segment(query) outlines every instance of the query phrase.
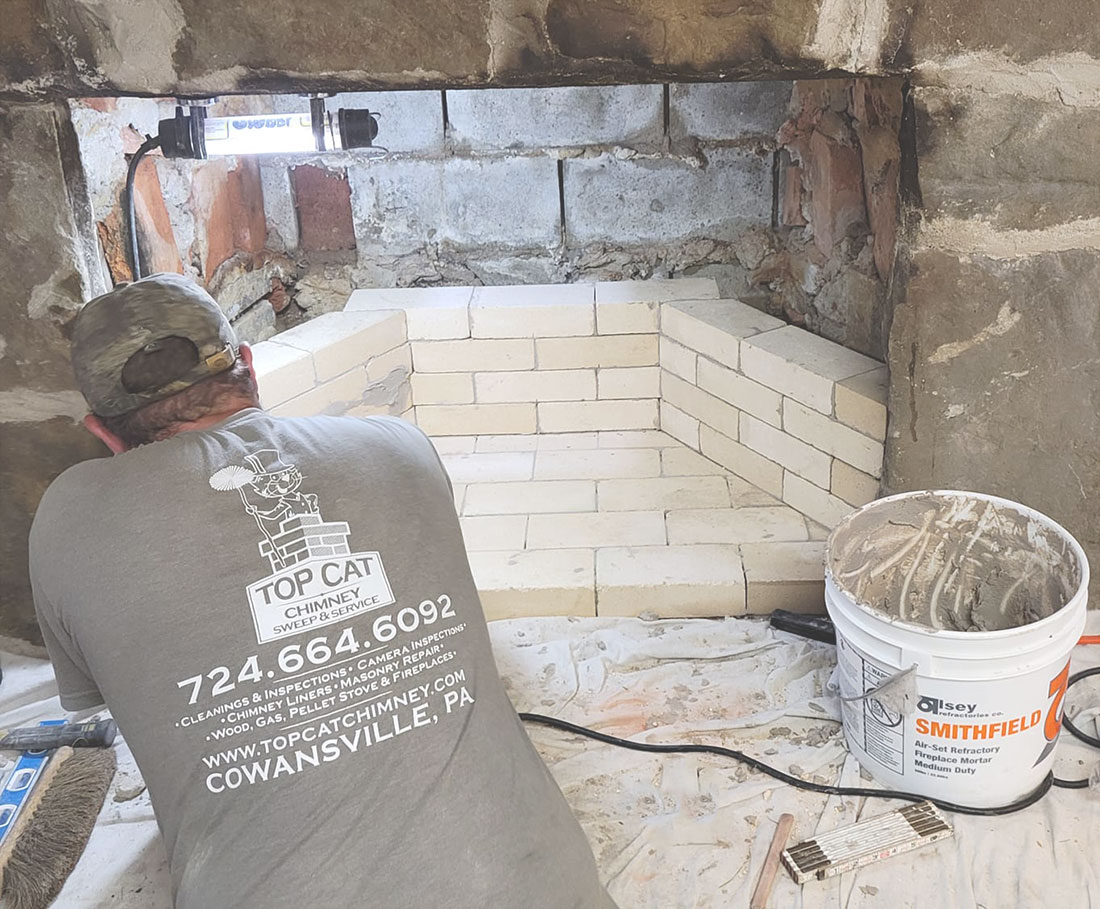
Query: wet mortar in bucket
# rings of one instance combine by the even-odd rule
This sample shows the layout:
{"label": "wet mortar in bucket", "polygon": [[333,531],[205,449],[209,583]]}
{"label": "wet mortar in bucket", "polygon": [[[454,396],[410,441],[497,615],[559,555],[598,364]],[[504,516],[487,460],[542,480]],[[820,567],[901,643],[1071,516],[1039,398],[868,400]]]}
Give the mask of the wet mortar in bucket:
{"label": "wet mortar in bucket", "polygon": [[1012,507],[964,495],[948,497],[938,493],[922,493],[896,502],[887,517],[878,509],[860,510],[830,539],[830,565],[834,578],[855,599],[891,617],[941,630],[977,632],[1014,628],[1047,618],[1069,602],[1080,583],[1080,569],[1066,536]]}
{"label": "wet mortar in bucket", "polygon": [[826,561],[826,604],[837,629],[838,669],[845,734],[851,751],[876,780],[886,786],[975,807],[993,807],[1013,802],[1035,789],[1052,767],[1070,654],[1084,627],[1089,567],[1079,543],[1053,520],[1025,506],[992,496],[954,491],[925,491],[878,499],[844,519],[829,537]]}

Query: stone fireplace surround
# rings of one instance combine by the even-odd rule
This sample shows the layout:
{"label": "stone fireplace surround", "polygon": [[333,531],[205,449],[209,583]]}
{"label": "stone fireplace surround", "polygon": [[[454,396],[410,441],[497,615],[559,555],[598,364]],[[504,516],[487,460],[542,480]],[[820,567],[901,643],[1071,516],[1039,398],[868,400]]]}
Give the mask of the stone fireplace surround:
{"label": "stone fireplace surround", "polygon": [[[1090,404],[1100,380],[1100,327],[1095,293],[1100,281],[1100,181],[1092,153],[1100,139],[1100,17],[1082,16],[1080,0],[1026,3],[771,0],[752,6],[641,2],[513,2],[422,4],[338,0],[325,4],[242,1],[227,12],[194,0],[151,1],[142,29],[117,5],[13,0],[0,39],[0,159],[20,166],[0,169],[0,266],[7,288],[0,305],[0,562],[0,633],[38,641],[26,574],[26,533],[38,501],[50,480],[72,463],[106,453],[78,424],[84,410],[68,370],[66,325],[82,302],[104,289],[102,256],[67,100],[95,96],[198,96],[309,91],[363,91],[793,79],[802,84],[838,76],[897,77],[906,83],[899,127],[888,120],[858,142],[865,155],[900,141],[902,198],[884,322],[890,381],[883,491],[950,487],[979,489],[1027,503],[1063,522],[1094,559],[1100,551],[1100,517],[1092,502],[1100,477],[1100,409]],[[834,118],[814,113],[803,126],[836,137]]]}

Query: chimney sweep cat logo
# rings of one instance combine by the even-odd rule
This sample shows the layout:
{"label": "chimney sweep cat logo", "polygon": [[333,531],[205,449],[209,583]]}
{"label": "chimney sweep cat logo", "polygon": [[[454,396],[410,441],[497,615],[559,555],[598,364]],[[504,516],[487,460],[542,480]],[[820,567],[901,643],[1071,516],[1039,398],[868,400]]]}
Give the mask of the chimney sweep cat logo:
{"label": "chimney sweep cat logo", "polygon": [[323,521],[316,495],[299,491],[304,478],[298,467],[284,462],[278,450],[263,449],[245,457],[246,465],[229,465],[217,471],[208,480],[214,491],[238,493],[246,514],[252,517],[262,535],[258,552],[268,560],[272,574],[246,587],[259,644],[269,642],[350,618],[396,602],[378,552],[350,552],[348,523]]}

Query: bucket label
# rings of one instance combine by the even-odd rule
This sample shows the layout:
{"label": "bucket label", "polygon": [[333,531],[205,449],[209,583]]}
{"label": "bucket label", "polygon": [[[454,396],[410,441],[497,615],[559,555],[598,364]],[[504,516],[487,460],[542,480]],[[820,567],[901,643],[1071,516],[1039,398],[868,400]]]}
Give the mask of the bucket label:
{"label": "bucket label", "polygon": [[[874,698],[842,703],[847,741],[860,762],[908,777],[962,782],[977,775],[988,765],[1031,770],[1050,756],[1061,722],[1062,697],[1068,666],[1048,684],[1044,681],[1042,695],[1048,695],[1049,704],[1027,703],[1017,695],[1008,703],[1003,697],[975,694],[982,683],[967,683],[961,693],[951,683],[923,680],[914,713],[905,717],[886,708]],[[896,671],[867,659],[842,637],[838,636],[838,662],[842,695],[846,697],[860,696],[876,687]]]}
{"label": "bucket label", "polygon": [[[905,731],[902,715],[885,707],[877,698],[867,698],[862,700],[842,703],[842,708],[846,733],[850,743],[854,740],[863,752],[877,763],[897,773],[904,773]],[[890,674],[855,651],[842,637],[838,637],[838,659],[841,677],[841,693],[847,697],[862,695],[885,681]]]}

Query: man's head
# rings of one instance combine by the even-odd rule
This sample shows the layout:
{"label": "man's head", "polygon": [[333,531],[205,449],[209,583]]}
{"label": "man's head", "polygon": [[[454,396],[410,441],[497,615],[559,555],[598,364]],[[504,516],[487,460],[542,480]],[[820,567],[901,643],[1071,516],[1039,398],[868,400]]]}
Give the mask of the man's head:
{"label": "man's head", "polygon": [[218,305],[201,287],[177,274],[160,274],[118,287],[86,304],[73,323],[72,362],[78,385],[93,412],[85,424],[116,452],[168,437],[195,424],[215,421],[245,407],[259,406],[249,349],[240,345],[235,332]]}

